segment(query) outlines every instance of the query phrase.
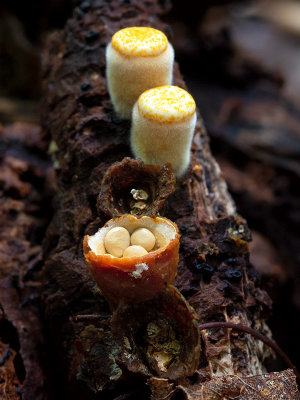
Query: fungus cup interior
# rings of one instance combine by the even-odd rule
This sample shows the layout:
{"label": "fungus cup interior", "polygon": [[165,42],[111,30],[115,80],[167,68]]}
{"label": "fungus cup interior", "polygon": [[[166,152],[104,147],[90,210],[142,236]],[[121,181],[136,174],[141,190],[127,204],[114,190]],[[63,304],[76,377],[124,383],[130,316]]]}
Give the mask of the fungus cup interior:
{"label": "fungus cup interior", "polygon": [[[105,249],[104,244],[104,240],[107,233],[114,227],[123,227],[128,230],[130,235],[138,228],[146,228],[152,232],[155,237],[156,241],[154,248],[149,252],[151,253],[157,250],[161,251],[168,245],[171,240],[176,238],[177,232],[175,225],[170,220],[159,218],[161,217],[152,218],[145,216],[138,218],[131,215],[126,215],[119,218],[109,221],[104,227],[99,229],[93,236],[89,236],[87,242],[90,249],[96,255],[102,255],[116,258],[110,254],[105,253],[103,249]],[[148,257],[146,255],[138,258]]]}
{"label": "fungus cup interior", "polygon": [[[166,284],[174,284],[178,266],[179,254],[179,236],[177,225],[168,219],[161,217],[152,218],[147,216],[139,217],[127,214],[119,218],[113,219],[107,222],[105,226],[92,236],[86,236],[83,245],[85,257],[91,273],[109,304],[113,310],[120,304],[143,302],[155,297],[158,293],[164,290]],[[151,231],[155,238],[155,247],[146,254],[141,256],[123,257],[116,257],[109,254],[103,254],[107,250],[103,246],[106,234],[114,227],[122,227],[128,230],[129,234],[141,227],[146,228]]]}
{"label": "fungus cup interior", "polygon": [[130,204],[133,199],[131,192],[132,189],[143,190],[147,193],[148,197],[147,201],[145,203],[146,206],[149,206],[153,201],[156,196],[155,177],[151,175],[145,171],[138,171],[125,173],[125,171],[121,171],[122,178],[114,179],[111,183],[111,196],[121,213],[131,212],[132,209]]}
{"label": "fungus cup interior", "polygon": [[121,351],[119,355],[119,364],[124,369],[144,375],[154,375],[175,380],[187,376],[191,376],[198,367],[201,349],[200,338],[200,332],[198,326],[198,317],[192,308],[176,288],[168,284],[165,289],[154,298],[144,303],[119,306],[113,316],[112,323],[113,331],[121,342]]}
{"label": "fungus cup interior", "polygon": [[[131,213],[137,215],[141,215],[155,216],[159,212],[168,196],[174,192],[176,179],[173,173],[170,165],[157,166],[151,165],[146,165],[140,160],[136,160],[126,157],[120,162],[115,164],[109,168],[104,176],[98,198],[97,205],[98,209],[113,218],[124,214]],[[141,190],[145,191],[148,196],[143,208],[133,208],[131,204],[133,199],[132,189]]]}

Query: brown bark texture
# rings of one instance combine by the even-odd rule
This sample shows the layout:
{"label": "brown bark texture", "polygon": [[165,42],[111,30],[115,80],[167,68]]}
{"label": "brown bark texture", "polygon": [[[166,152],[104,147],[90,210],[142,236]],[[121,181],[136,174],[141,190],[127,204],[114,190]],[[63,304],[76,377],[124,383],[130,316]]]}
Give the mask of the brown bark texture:
{"label": "brown bark texture", "polygon": [[49,218],[47,207],[53,191],[54,177],[52,173],[51,160],[44,157],[48,145],[42,142],[40,136],[40,128],[35,125],[18,123],[6,127],[0,126],[0,398],[7,400],[16,400],[21,398],[25,400],[36,399],[48,399],[49,388],[46,384],[47,378],[47,371],[45,359],[45,339],[44,330],[40,315],[38,295],[41,284],[38,279],[38,272],[42,265],[41,239],[45,231]]}
{"label": "brown bark texture", "polygon": [[[156,300],[118,310],[113,317],[107,303],[89,273],[83,257],[82,244],[84,235],[96,232],[110,217],[96,204],[103,177],[110,165],[131,155],[129,140],[130,123],[117,118],[112,108],[107,89],[105,75],[105,49],[114,32],[128,26],[150,26],[163,30],[172,39],[170,29],[157,17],[169,9],[168,2],[152,0],[143,3],[133,0],[125,2],[96,0],[75,10],[64,30],[53,34],[49,39],[43,57],[43,96],[41,108],[41,118],[44,135],[51,138],[58,174],[58,189],[55,201],[56,212],[47,232],[44,242],[43,294],[47,328],[55,349],[57,368],[67,382],[65,398],[142,398],[162,399],[181,398],[187,399],[270,398],[299,398],[292,371],[265,375],[264,360],[272,355],[267,347],[249,335],[224,329],[213,329],[201,332],[201,345],[197,342],[196,317],[198,322],[223,321],[244,324],[270,336],[265,320],[269,314],[271,305],[269,297],[260,287],[258,275],[249,262],[248,244],[252,237],[245,221],[238,215],[218,166],[210,151],[208,137],[199,117],[192,148],[191,165],[185,177],[177,182],[175,192],[169,196],[160,213],[177,223],[181,234],[179,267],[175,285],[183,297],[171,287]],[[177,349],[170,365],[157,363],[157,356],[161,361],[168,346]],[[186,88],[177,64],[174,70],[174,84]],[[146,334],[150,328],[158,334],[157,342],[150,342]],[[188,352],[197,363],[192,371],[186,363]],[[274,384],[276,388],[273,394],[270,388]],[[164,345],[159,349],[158,342]]]}

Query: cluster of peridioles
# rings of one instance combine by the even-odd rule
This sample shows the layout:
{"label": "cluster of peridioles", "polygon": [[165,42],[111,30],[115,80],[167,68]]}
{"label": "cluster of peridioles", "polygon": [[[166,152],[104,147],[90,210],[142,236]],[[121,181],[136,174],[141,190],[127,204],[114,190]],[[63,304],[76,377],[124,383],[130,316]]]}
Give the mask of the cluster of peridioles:
{"label": "cluster of peridioles", "polygon": [[[116,113],[120,118],[131,119],[131,146],[134,156],[142,160],[145,164],[158,165],[169,163],[177,177],[181,177],[187,170],[190,159],[190,149],[196,123],[196,106],[193,98],[188,92],[176,86],[172,86],[174,57],[174,50],[164,33],[150,27],[129,27],[121,30],[114,34],[106,50],[107,80],[110,97]],[[157,303],[158,295],[169,307],[160,307],[168,321],[185,320],[191,328],[182,331],[193,332],[193,346],[186,352],[188,346],[184,345],[186,338],[177,339],[178,354],[168,354],[165,348],[162,353],[157,348],[154,358],[158,358],[155,363],[160,375],[173,377],[185,370],[185,375],[194,371],[190,369],[196,368],[199,357],[200,336],[194,321],[195,316],[189,306],[173,286],[177,272],[179,256],[179,237],[177,225],[168,219],[158,216],[152,217],[145,215],[138,217],[126,214],[109,221],[93,235],[84,237],[84,254],[91,273],[116,316],[125,305],[133,306],[153,300],[152,306]],[[178,367],[180,352],[182,357],[189,357],[189,368]],[[183,312],[190,317],[178,319],[171,309],[173,305],[179,312]],[[150,331],[150,321],[145,329]],[[177,327],[178,332],[183,328]]]}

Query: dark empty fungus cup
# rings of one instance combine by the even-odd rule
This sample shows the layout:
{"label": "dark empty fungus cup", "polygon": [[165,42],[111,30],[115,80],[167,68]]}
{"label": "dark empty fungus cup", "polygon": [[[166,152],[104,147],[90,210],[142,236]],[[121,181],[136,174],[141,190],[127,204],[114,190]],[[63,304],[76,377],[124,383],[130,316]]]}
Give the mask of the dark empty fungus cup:
{"label": "dark empty fungus cup", "polygon": [[175,185],[176,179],[172,171],[170,164],[160,165],[146,165],[140,160],[136,160],[126,157],[120,162],[114,164],[108,169],[103,178],[100,191],[97,202],[97,207],[100,213],[104,213],[111,218],[115,218],[125,214],[141,215],[155,217],[161,210],[164,206],[166,200],[175,190]]}

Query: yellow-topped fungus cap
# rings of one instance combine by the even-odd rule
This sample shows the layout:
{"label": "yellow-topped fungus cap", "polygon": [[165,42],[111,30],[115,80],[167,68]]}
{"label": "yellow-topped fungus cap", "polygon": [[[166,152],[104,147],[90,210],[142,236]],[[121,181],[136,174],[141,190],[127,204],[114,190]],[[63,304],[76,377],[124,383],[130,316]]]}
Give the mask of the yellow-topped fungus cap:
{"label": "yellow-topped fungus cap", "polygon": [[182,89],[176,86],[165,85],[156,87],[148,90],[141,94],[138,99],[133,108],[132,114],[131,137],[131,145],[132,151],[136,158],[140,158],[146,164],[158,165],[170,163],[176,175],[180,177],[185,173],[188,167],[190,159],[190,151],[197,118],[195,101],[189,93]]}
{"label": "yellow-topped fungus cap", "polygon": [[121,30],[115,33],[112,38],[111,42],[114,49],[124,56],[131,57],[147,57],[156,56],[164,52],[167,48],[168,44],[168,40],[164,33],[156,29],[147,27],[130,27]]}
{"label": "yellow-topped fungus cap", "polygon": [[184,121],[195,113],[196,106],[193,97],[186,91],[176,86],[167,85],[145,91],[138,99],[137,106],[140,113],[146,118],[157,122],[164,123]]}

